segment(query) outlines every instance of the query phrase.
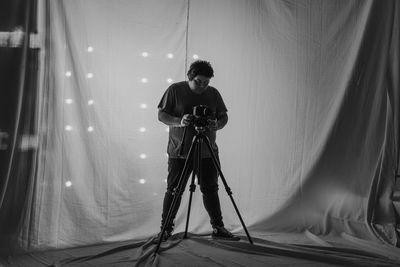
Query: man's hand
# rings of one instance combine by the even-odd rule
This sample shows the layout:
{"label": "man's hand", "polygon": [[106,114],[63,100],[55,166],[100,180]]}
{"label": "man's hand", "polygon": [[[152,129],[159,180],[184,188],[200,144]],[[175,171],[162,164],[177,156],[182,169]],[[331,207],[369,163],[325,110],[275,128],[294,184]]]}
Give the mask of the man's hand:
{"label": "man's hand", "polygon": [[213,120],[209,119],[208,122],[208,128],[213,131],[217,131],[218,129],[218,123],[217,119]]}
{"label": "man's hand", "polygon": [[194,118],[192,114],[186,114],[182,117],[180,125],[183,127],[190,125],[192,123],[193,123]]}

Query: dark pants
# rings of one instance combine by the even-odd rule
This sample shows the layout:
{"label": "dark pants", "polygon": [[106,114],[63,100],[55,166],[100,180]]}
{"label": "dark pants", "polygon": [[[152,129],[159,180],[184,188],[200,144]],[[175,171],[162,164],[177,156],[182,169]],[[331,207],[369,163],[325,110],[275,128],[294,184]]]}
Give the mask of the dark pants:
{"label": "dark pants", "polygon": [[[195,173],[198,178],[198,183],[203,196],[203,201],[205,208],[208,213],[210,218],[210,222],[212,226],[223,226],[222,216],[218,194],[218,173],[213,163],[212,158],[203,158],[201,162],[200,178],[197,174],[197,166],[193,167],[193,161],[189,159],[188,166],[188,170],[185,174],[184,179],[185,183],[183,186],[185,188],[190,175],[194,168]],[[179,181],[180,175],[184,167],[185,159],[169,158],[168,163],[167,192],[166,191],[163,204],[162,223],[162,227],[164,224],[170,207],[173,201],[174,195],[174,190],[177,186]],[[179,195],[179,196],[169,224],[166,229],[168,231],[172,231],[174,226],[173,222],[180,205],[182,194]],[[179,191],[178,188],[176,194]]]}

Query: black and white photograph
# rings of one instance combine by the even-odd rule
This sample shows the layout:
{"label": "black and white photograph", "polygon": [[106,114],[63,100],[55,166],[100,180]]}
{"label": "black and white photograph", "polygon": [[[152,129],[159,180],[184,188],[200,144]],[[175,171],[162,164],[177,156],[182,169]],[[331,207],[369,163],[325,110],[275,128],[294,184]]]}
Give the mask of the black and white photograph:
{"label": "black and white photograph", "polygon": [[301,266],[320,267],[339,266],[400,267],[400,0],[0,0],[0,267],[126,267],[130,266],[179,267],[276,267]]}

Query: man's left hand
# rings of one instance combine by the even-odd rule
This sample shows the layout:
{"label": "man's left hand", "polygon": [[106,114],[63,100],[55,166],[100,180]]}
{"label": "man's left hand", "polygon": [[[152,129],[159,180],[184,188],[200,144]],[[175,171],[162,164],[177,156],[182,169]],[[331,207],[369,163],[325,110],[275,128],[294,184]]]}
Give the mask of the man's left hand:
{"label": "man's left hand", "polygon": [[209,119],[208,122],[208,127],[210,130],[217,131],[218,129],[218,124],[217,119],[213,120]]}

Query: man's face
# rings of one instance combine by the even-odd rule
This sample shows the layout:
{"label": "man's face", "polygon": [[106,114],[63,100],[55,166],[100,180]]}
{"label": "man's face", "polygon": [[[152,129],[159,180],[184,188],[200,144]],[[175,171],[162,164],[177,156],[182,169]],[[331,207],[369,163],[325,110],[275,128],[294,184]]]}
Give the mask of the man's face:
{"label": "man's face", "polygon": [[190,84],[190,88],[196,93],[200,94],[204,92],[208,87],[209,81],[210,83],[210,78],[202,75],[196,75],[193,79],[193,80],[189,82]]}

